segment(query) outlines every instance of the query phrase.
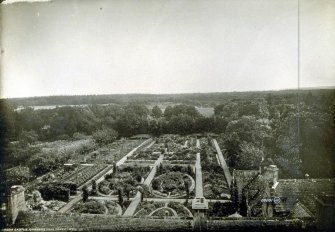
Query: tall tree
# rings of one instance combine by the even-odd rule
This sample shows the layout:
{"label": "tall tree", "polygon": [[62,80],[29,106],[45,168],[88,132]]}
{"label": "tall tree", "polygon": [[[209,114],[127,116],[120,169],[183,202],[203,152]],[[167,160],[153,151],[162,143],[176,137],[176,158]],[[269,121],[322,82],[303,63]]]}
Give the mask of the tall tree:
{"label": "tall tree", "polygon": [[87,202],[88,201],[89,193],[88,188],[85,184],[83,188],[82,191],[83,189],[82,196],[83,202]]}

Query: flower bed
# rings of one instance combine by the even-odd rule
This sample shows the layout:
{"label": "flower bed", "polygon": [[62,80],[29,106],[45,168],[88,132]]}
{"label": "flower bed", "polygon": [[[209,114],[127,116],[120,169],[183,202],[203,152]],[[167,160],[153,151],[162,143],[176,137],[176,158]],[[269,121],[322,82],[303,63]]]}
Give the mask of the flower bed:
{"label": "flower bed", "polygon": [[194,161],[196,160],[196,156],[197,150],[193,148],[181,148],[173,152],[169,152],[165,154],[164,159],[167,160],[172,160],[189,161]]}
{"label": "flower bed", "polygon": [[74,182],[78,186],[80,186],[84,184],[100,172],[107,167],[107,165],[99,164],[97,165],[90,166],[87,168],[79,170],[79,171],[75,174],[66,180]]}
{"label": "flower bed", "polygon": [[107,200],[102,200],[100,201],[99,199],[99,202],[105,205],[108,211],[107,214],[112,215],[120,215],[122,214],[122,210],[121,206],[117,203],[113,201]]}
{"label": "flower bed", "polygon": [[193,216],[189,209],[187,208],[182,204],[178,202],[169,202],[167,206],[175,210],[177,213],[179,217],[191,217]]}
{"label": "flower bed", "polygon": [[105,176],[105,180],[99,183],[99,192],[105,195],[113,195],[118,194],[118,190],[121,188],[123,195],[130,197],[134,195],[136,191],[136,187],[141,184],[142,181],[146,178],[150,171],[150,166],[144,167],[138,167],[125,166],[116,169],[118,171]]}
{"label": "flower bed", "polygon": [[226,182],[224,173],[222,167],[219,165],[214,148],[208,143],[208,139],[204,138],[200,139],[201,147],[201,151],[200,153],[202,169],[203,181],[203,187],[204,197],[211,199],[225,199],[229,198],[230,193],[229,188]]}
{"label": "flower bed", "polygon": [[[188,217],[192,217],[192,213],[182,204],[178,202],[170,202],[167,204],[163,202],[149,201],[151,202],[140,202],[134,215],[136,217],[152,216],[159,217],[163,217],[161,218],[168,216],[168,217],[175,216],[174,211],[176,212],[178,217],[184,218]],[[168,215],[166,215],[166,210],[168,213]]]}
{"label": "flower bed", "polygon": [[82,213],[95,214],[106,214],[108,210],[106,206],[102,202],[94,200],[90,200],[86,202],[77,202],[79,203],[75,204],[73,210],[72,208],[72,212]]}
{"label": "flower bed", "polygon": [[141,151],[138,152],[131,157],[132,160],[157,160],[162,152],[163,152],[161,148],[153,149],[149,149]]}
{"label": "flower bed", "polygon": [[214,165],[210,166],[207,166],[203,167],[202,171],[203,179],[203,188],[204,196],[209,199],[228,199],[230,194],[229,188],[226,182],[222,168],[218,165]]}
{"label": "flower bed", "polygon": [[147,216],[148,215],[155,210],[159,208],[164,207],[165,203],[161,202],[156,202],[152,201],[148,202],[147,201],[143,202],[140,202],[136,210],[134,215],[139,217],[143,216]]}
{"label": "flower bed", "polygon": [[157,171],[157,177],[153,179],[152,184],[151,182],[150,189],[152,194],[157,197],[181,197],[187,194],[186,187],[188,186],[190,194],[194,189],[195,184],[194,179],[194,174],[191,168],[189,168],[178,166],[167,166],[159,165]]}
{"label": "flower bed", "polygon": [[160,217],[160,218],[169,217],[173,217],[178,215],[175,215],[175,213],[173,209],[166,207],[162,207],[164,208],[157,209],[156,211],[152,212],[151,213],[149,216]]}

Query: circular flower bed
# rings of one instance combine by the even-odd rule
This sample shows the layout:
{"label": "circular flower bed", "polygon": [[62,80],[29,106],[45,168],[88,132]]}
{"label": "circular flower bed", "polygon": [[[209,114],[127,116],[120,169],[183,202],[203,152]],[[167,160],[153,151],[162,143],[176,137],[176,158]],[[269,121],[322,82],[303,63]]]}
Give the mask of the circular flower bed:
{"label": "circular flower bed", "polygon": [[140,202],[137,208],[137,210],[135,214],[135,216],[141,217],[142,216],[146,216],[148,215],[155,210],[164,206],[164,203],[160,202],[156,202],[152,201],[150,202]]}
{"label": "circular flower bed", "polygon": [[160,208],[152,212],[149,216],[154,216],[162,218],[163,217],[176,217],[177,215],[177,213],[172,209],[168,207],[164,207]]}
{"label": "circular flower bed", "polygon": [[190,176],[184,173],[178,172],[168,172],[170,173],[165,173],[157,177],[153,180],[151,185],[152,189],[153,190],[158,192],[158,195],[169,196],[173,196],[182,195],[186,194],[186,188],[188,185],[189,189],[192,185],[192,180]]}

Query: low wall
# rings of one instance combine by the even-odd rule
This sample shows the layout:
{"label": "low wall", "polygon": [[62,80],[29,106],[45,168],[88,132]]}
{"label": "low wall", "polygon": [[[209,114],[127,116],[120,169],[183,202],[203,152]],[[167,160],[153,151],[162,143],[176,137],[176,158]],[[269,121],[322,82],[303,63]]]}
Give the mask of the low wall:
{"label": "low wall", "polygon": [[12,228],[18,229],[21,228],[25,229],[42,228],[66,231],[74,231],[79,229],[83,231],[99,231],[103,230],[114,231],[191,231],[201,229],[201,231],[248,231],[248,232],[256,230],[263,231],[313,231],[315,228],[313,222],[304,221],[295,219],[291,220],[262,220],[258,218],[253,219],[249,218],[247,219],[241,218],[239,219],[227,218],[219,220],[202,220],[197,223],[189,219],[170,219],[140,218],[124,217],[108,215],[76,214],[78,213],[61,214],[55,213],[21,211],[19,214],[15,224]]}
{"label": "low wall", "polygon": [[76,214],[41,213],[25,212],[20,212],[20,213],[14,226],[15,229],[22,228],[49,228],[63,230],[72,230],[81,229],[84,231],[99,231],[103,230],[116,231],[192,231],[192,220],[172,219],[152,219],[134,218],[120,217],[109,215]]}
{"label": "low wall", "polygon": [[310,222],[306,222],[302,220],[295,219],[291,220],[262,220],[258,219],[254,220],[242,219],[227,219],[223,220],[211,220],[203,222],[203,227],[202,225],[203,230],[208,231],[267,231],[272,231],[270,232],[277,231],[313,231],[314,224]]}

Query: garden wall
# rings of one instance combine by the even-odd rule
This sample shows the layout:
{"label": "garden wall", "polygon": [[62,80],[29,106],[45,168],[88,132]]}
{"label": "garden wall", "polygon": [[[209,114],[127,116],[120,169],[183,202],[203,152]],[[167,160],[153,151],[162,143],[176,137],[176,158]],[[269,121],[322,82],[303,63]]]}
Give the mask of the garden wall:
{"label": "garden wall", "polygon": [[[194,226],[193,220],[181,219],[159,219],[137,218],[131,218],[106,215],[78,214],[68,214],[29,212],[25,212],[21,211],[13,228],[45,228],[67,230],[83,229],[83,231],[98,231],[102,230],[117,231],[190,231],[197,230]],[[262,220],[258,218],[232,219],[227,218],[219,220],[201,220],[200,225],[201,230],[208,231],[251,231],[260,229],[263,231],[307,231],[313,229],[314,224],[311,222],[299,220]]]}
{"label": "garden wall", "polygon": [[272,231],[270,232],[277,231],[309,231],[314,227],[313,223],[296,219],[290,220],[272,220],[250,219],[228,219],[230,218],[222,220],[210,220],[203,223],[203,229],[210,231],[232,231],[230,230],[237,231]]}
{"label": "garden wall", "polygon": [[43,213],[21,212],[20,213],[14,226],[16,228],[52,228],[57,230],[57,228],[62,229],[74,230],[76,228],[80,228],[89,231],[99,230],[122,231],[192,231],[192,220],[170,219],[152,219],[134,218],[118,217],[105,215],[73,214],[44,213]]}

